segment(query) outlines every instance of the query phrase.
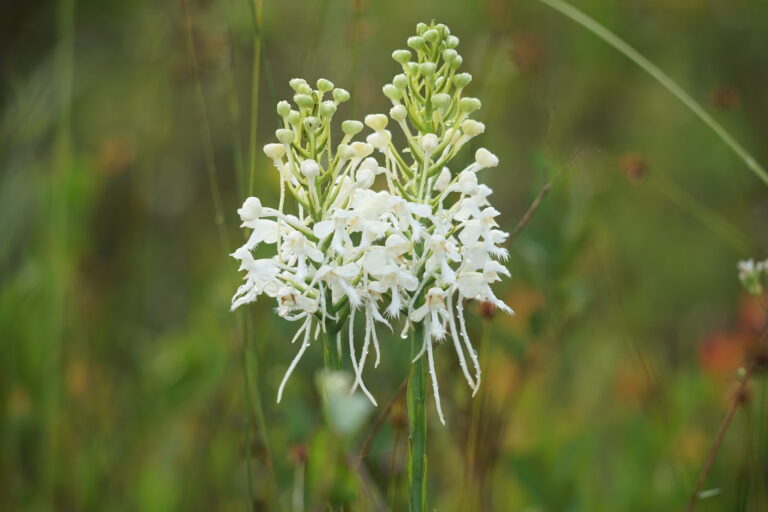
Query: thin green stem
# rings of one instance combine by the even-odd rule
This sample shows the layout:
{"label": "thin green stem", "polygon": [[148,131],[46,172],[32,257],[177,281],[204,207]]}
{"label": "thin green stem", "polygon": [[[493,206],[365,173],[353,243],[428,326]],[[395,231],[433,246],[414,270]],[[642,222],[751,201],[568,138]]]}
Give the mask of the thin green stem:
{"label": "thin green stem", "polygon": [[230,246],[229,239],[224,221],[223,204],[214,154],[212,135],[206,103],[202,85],[198,57],[192,29],[192,21],[187,0],[182,0],[182,5],[187,44],[195,75],[195,90],[202,120],[202,140],[207,174],[213,203],[215,220],[219,233],[220,238],[225,250],[229,250]]}
{"label": "thin green stem", "polygon": [[[407,403],[409,434],[408,461],[409,495],[409,512],[421,512],[426,511],[427,507],[426,487],[427,483],[427,454],[426,450],[427,434],[426,409],[427,381],[427,364],[426,357],[419,357],[417,361],[411,363],[411,367],[407,390]],[[421,326],[414,330],[411,336],[411,358],[415,357],[421,350],[423,343],[423,334]]]}
{"label": "thin green stem", "polygon": [[583,12],[562,0],[539,0],[587,29],[628,58],[654,78],[677,98],[718,135],[723,142],[737,155],[758,178],[768,185],[768,173],[745,148],[738,143],[706,110],[664,72],[619,37],[604,26]]}
{"label": "thin green stem", "polygon": [[253,195],[255,183],[256,165],[258,152],[257,151],[258,115],[259,106],[260,66],[261,61],[262,45],[261,23],[263,12],[263,0],[252,0],[251,4],[254,27],[253,57],[252,70],[250,127],[249,134],[249,163],[248,196]]}

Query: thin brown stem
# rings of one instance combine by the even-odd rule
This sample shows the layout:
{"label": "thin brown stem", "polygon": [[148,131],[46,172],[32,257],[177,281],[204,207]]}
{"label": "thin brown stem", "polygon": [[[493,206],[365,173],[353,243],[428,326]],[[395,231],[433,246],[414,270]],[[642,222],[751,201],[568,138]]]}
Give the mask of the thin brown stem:
{"label": "thin brown stem", "polygon": [[751,375],[751,369],[749,369],[742,379],[724,419],[711,447],[708,455],[687,506],[687,512],[691,512],[695,509],[699,494],[721,445],[726,433],[729,428],[736,411],[743,402],[743,398]]}
{"label": "thin brown stem", "polygon": [[559,170],[541,189],[510,235],[506,245],[508,245],[517,238],[530,221],[535,213],[537,211],[546,195],[550,192],[556,181],[569,166],[573,164],[580,154],[581,150],[577,150],[567,165]]}
{"label": "thin brown stem", "polygon": [[[713,442],[686,509],[687,512],[694,512],[698,500],[699,494],[710,471],[721,444],[729,428],[736,411],[740,405],[744,404],[748,385],[755,368],[754,364],[750,364],[747,368],[736,391],[732,402],[727,412],[719,430]],[[768,336],[768,325],[764,330],[758,343],[758,347],[762,345]]]}

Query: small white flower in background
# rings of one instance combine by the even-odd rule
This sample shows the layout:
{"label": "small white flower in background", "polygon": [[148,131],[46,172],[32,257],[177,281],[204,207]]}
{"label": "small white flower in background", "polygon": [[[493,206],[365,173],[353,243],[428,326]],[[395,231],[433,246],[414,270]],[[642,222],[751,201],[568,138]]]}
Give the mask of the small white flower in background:
{"label": "small white flower in background", "polygon": [[[374,405],[376,401],[363,382],[363,370],[370,355],[375,354],[374,367],[380,362],[379,329],[408,331],[422,328],[424,344],[416,359],[426,356],[439,418],[444,423],[433,351],[442,340],[450,339],[467,383],[475,393],[481,382],[480,365],[467,333],[464,311],[465,300],[488,301],[504,312],[513,311],[492,292],[491,285],[510,273],[503,264],[507,234],[499,228],[496,218],[500,213],[489,204],[490,188],[478,181],[478,172],[499,166],[499,158],[484,147],[477,150],[469,166],[457,168],[453,162],[467,142],[485,131],[485,125],[469,117],[481,107],[478,99],[461,96],[472,76],[456,72],[462,61],[455,50],[459,40],[443,24],[431,25],[429,38],[411,37],[408,44],[417,52],[398,50],[392,56],[404,70],[382,89],[393,105],[389,114],[367,114],[363,123],[349,119],[341,124],[341,140],[331,122],[339,104],[350,95],[322,78],[314,90],[303,78],[290,80],[295,108],[283,100],[276,109],[283,122],[275,134],[278,142],[265,145],[264,151],[277,170],[281,188],[278,208],[264,207],[258,198],[248,197],[238,211],[244,227],[252,230],[246,243],[232,254],[246,275],[232,302],[233,309],[264,295],[275,298],[280,317],[301,323],[292,342],[301,342],[278,390],[279,403],[288,378],[311,343],[322,336],[341,355],[346,349],[355,377],[343,386],[331,386],[331,374],[323,380],[329,399],[339,394],[331,389],[355,390],[358,386]],[[407,147],[396,148],[389,127],[396,126],[403,132]],[[255,259],[252,252],[262,245],[276,245],[271,257]],[[372,132],[361,136],[366,125]]]}
{"label": "small white flower in background", "polygon": [[768,279],[768,260],[760,262],[756,262],[752,259],[739,261],[738,265],[739,279],[742,285],[748,293],[756,296],[762,294],[763,290],[763,283],[764,279]]}

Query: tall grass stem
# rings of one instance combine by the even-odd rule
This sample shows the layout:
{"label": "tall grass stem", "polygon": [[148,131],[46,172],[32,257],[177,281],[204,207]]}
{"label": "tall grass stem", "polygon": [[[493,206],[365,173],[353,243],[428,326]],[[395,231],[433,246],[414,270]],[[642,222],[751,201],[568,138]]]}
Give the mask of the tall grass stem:
{"label": "tall grass stem", "polygon": [[619,37],[594,19],[570,4],[562,0],[539,0],[587,29],[628,58],[654,78],[686,106],[718,136],[746,165],[761,181],[768,185],[768,173],[744,147],[696,101],[682,88],[657,66],[650,61]]}

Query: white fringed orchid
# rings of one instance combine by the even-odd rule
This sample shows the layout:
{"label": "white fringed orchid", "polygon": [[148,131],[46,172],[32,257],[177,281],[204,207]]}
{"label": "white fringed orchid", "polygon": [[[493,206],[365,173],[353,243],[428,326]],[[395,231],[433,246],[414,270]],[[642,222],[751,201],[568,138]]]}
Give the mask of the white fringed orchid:
{"label": "white fringed orchid", "polygon": [[[246,243],[232,254],[246,273],[245,282],[233,297],[232,308],[254,301],[263,294],[276,299],[279,316],[302,323],[293,340],[302,342],[278,390],[278,403],[288,378],[311,343],[322,336],[337,366],[346,345],[355,377],[352,389],[359,388],[376,404],[362,377],[369,355],[375,354],[374,367],[380,363],[379,327],[394,328],[392,322],[401,320],[403,336],[413,329],[421,329],[423,345],[416,359],[426,356],[439,418],[444,423],[432,350],[444,339],[450,338],[464,377],[474,393],[481,382],[480,364],[468,336],[463,310],[465,300],[488,301],[509,314],[513,311],[494,295],[490,285],[510,273],[501,263],[508,255],[502,245],[507,237],[495,221],[499,213],[488,201],[492,189],[478,182],[478,171],[498,166],[498,158],[485,148],[478,149],[470,166],[452,170],[451,162],[471,139],[484,132],[485,125],[468,117],[480,107],[480,100],[461,96],[472,76],[457,72],[462,60],[455,50],[459,40],[442,24],[427,29],[420,25],[420,30],[430,37],[412,36],[407,42],[417,53],[400,49],[392,54],[404,71],[383,88],[393,106],[389,114],[366,115],[364,123],[352,120],[341,123],[342,139],[334,143],[333,117],[339,104],[350,95],[322,78],[313,90],[304,79],[292,79],[295,108],[283,100],[276,108],[284,123],[276,133],[278,142],[265,145],[264,151],[276,167],[281,186],[278,209],[263,207],[260,200],[250,196],[238,211],[244,227],[252,230]],[[277,246],[271,259],[255,259],[251,252],[263,244]],[[407,146],[398,148],[388,127],[398,127]],[[364,142],[353,140],[366,125],[371,130]]]}

